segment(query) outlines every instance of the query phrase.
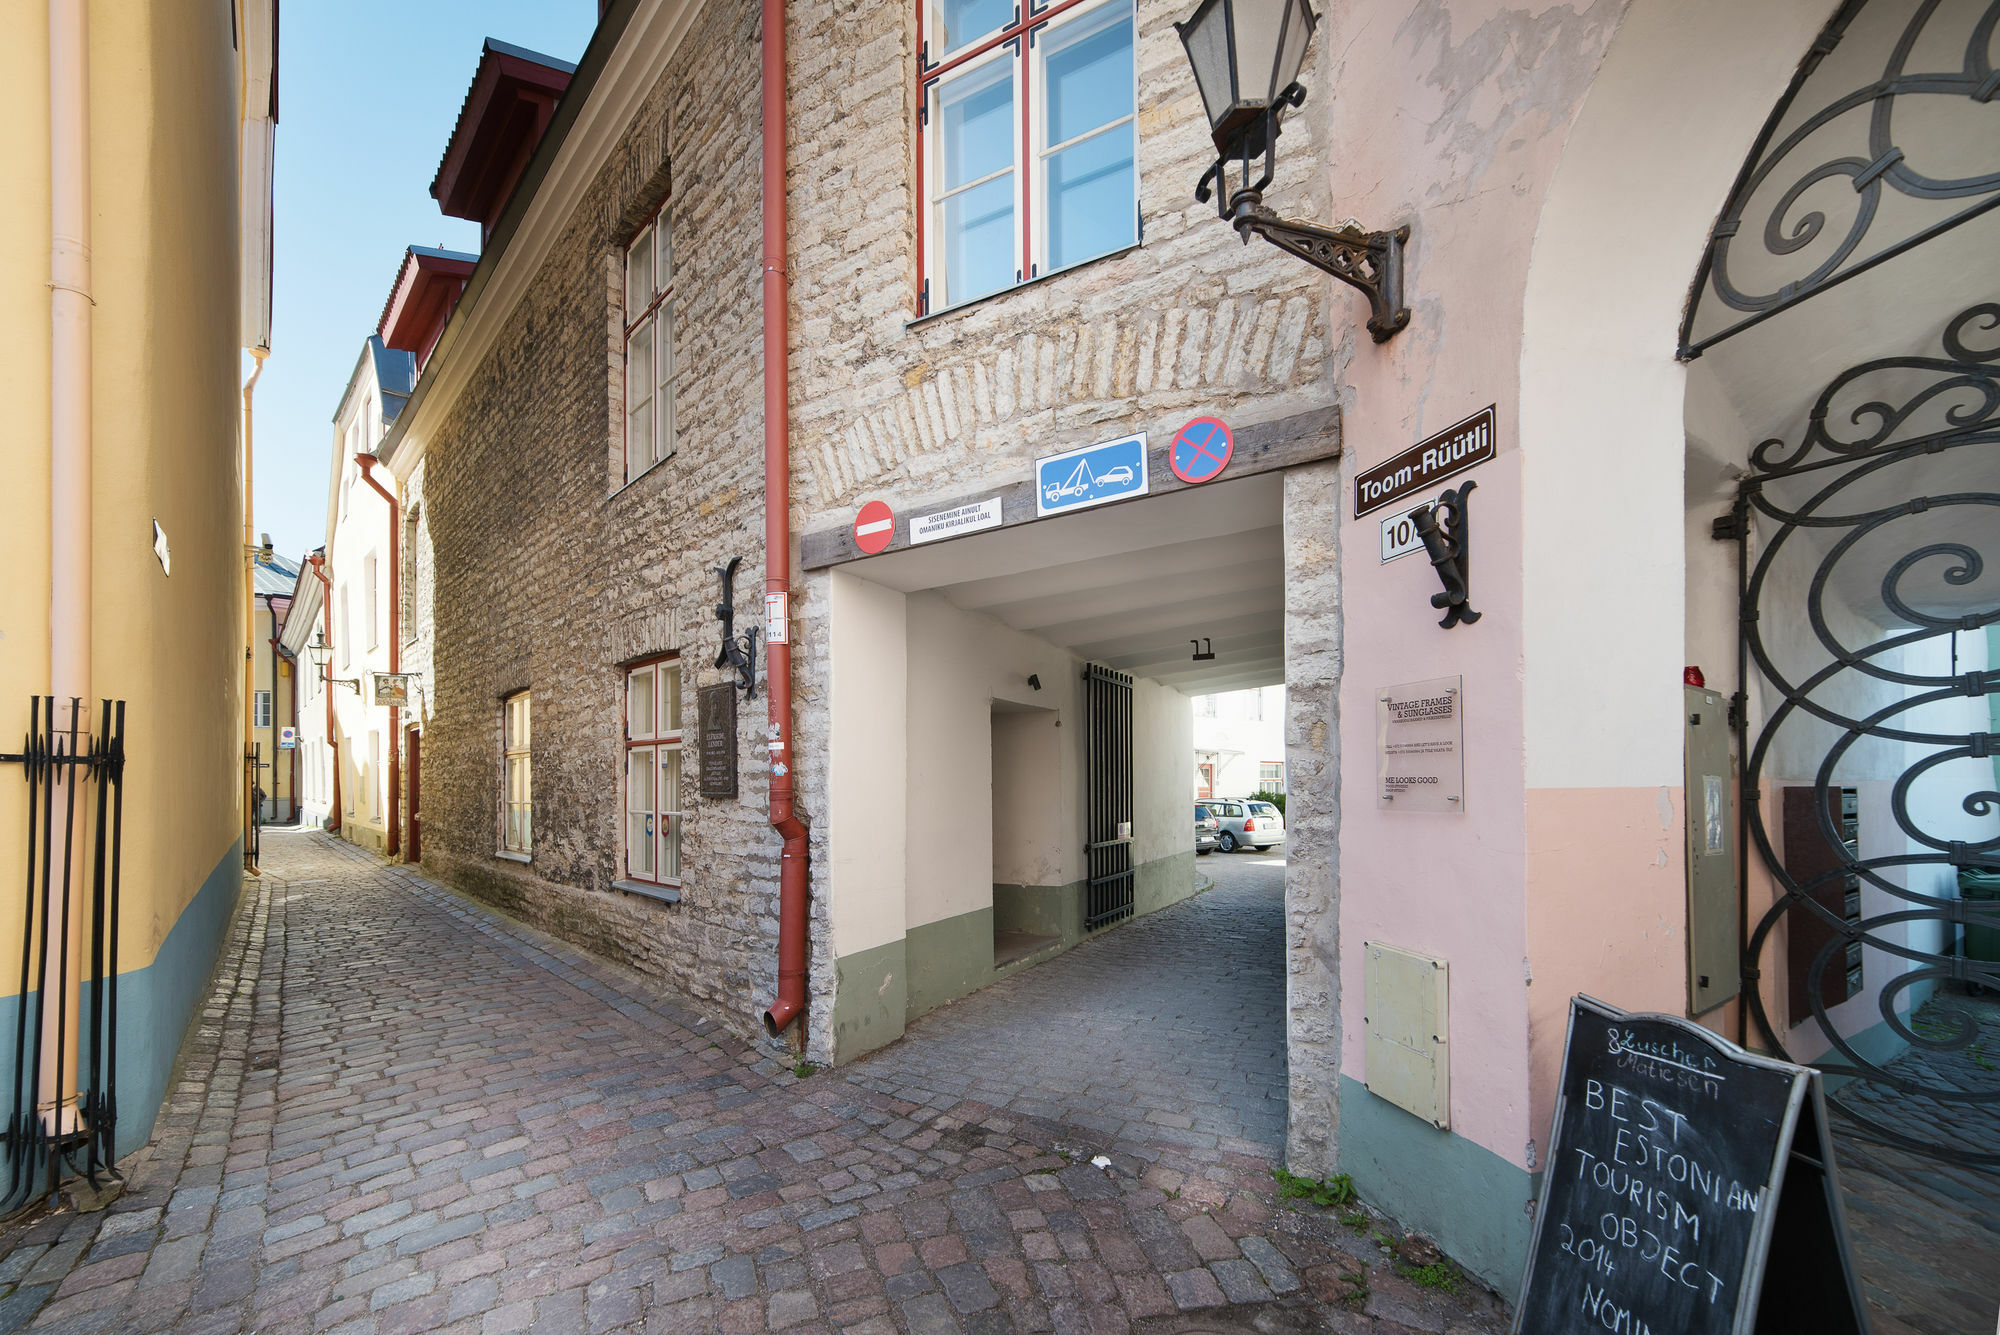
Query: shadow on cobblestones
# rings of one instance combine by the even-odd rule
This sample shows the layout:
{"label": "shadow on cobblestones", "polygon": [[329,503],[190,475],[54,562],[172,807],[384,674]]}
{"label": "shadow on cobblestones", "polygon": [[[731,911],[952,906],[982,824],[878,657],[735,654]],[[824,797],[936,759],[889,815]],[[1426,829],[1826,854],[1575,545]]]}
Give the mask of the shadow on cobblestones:
{"label": "shadow on cobblestones", "polygon": [[1382,1267],[1372,1240],[1315,1212],[1275,1209],[1268,1154],[1151,1141],[1102,1170],[1061,1155],[1047,1124],[941,1090],[923,1105],[828,1075],[804,1081],[694,1008],[604,964],[322,834],[271,833],[262,881],[250,887],[151,1145],[127,1162],[131,1187],[103,1213],[56,1212],[0,1234],[0,1330],[379,1335],[428,1330],[909,1332],[1286,1330],[1496,1332],[1506,1323],[1498,1302],[1469,1286],[1455,1299],[1416,1289]]}

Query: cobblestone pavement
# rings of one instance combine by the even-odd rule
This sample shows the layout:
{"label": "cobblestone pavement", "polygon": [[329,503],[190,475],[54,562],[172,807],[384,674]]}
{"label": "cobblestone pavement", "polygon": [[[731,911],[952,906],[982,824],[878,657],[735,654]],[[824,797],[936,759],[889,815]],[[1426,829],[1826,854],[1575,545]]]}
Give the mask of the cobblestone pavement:
{"label": "cobblestone pavement", "polygon": [[[1853,1253],[1869,1299],[1876,1335],[1991,1335],[2000,1324],[2000,1169],[1962,1167],[1861,1138],[1836,1115],[1837,1150]],[[1979,1036],[1967,1046],[1948,1053],[1907,1052],[1890,1067],[1935,1087],[1991,1091],[2000,1089],[2000,1000],[1949,996],[1928,1002],[1913,1023],[1918,1033],[1946,1039],[1954,1032],[1945,1011],[1962,1009],[1979,1027]],[[1851,1086],[1840,1097],[1866,1115],[1921,1137],[1955,1141],[1988,1154],[2000,1152],[2000,1106],[1946,1105],[1920,1094],[1899,1093],[1879,1081]]]}
{"label": "cobblestone pavement", "polygon": [[973,1099],[1014,1116],[1045,1118],[1084,1128],[1128,1153],[1148,1144],[1282,1159],[1286,1126],[1286,1072],[1284,1003],[1284,860],[1276,854],[1212,854],[1197,862],[1214,887],[1188,902],[1131,923],[915,1021],[908,1038],[850,1068],[850,1081],[921,1103],[943,1093]]}
{"label": "cobblestone pavement", "polygon": [[[380,1335],[411,1331],[853,1331],[861,1334],[1026,1331],[1496,1332],[1505,1326],[1500,1304],[1470,1283],[1448,1298],[1401,1279],[1367,1234],[1317,1211],[1278,1208],[1266,1152],[1133,1133],[1118,1148],[1091,1144],[1092,1129],[995,1108],[943,1088],[921,1103],[825,1074],[802,1079],[676,997],[317,833],[270,834],[263,879],[249,891],[151,1145],[126,1161],[129,1189],[104,1212],[54,1211],[0,1232],[0,1330]],[[1108,1170],[1056,1151],[1112,1149]]]}

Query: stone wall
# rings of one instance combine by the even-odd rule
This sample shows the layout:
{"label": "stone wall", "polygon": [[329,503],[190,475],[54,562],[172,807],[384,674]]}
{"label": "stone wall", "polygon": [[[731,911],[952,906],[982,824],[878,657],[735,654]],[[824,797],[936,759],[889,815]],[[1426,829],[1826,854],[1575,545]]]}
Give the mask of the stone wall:
{"label": "stone wall", "polygon": [[[736,156],[758,142],[758,27],[754,0],[710,0],[601,171],[578,201],[552,251],[449,415],[432,429],[416,492],[428,544],[420,550],[416,614],[435,629],[428,677],[423,792],[425,865],[488,902],[711,1003],[747,1034],[774,984],[777,841],[766,823],[762,699],[739,708],[740,798],[700,799],[691,748],[684,764],[683,898],[671,904],[612,888],[622,871],[622,666],[636,657],[682,648],[685,735],[694,738],[696,690],[716,680],[715,568],[741,556],[737,600],[755,625],[762,580],[759,261],[757,177]],[[626,485],[621,476],[622,250],[676,183],[668,204],[677,252],[677,454]],[[532,693],[533,854],[525,865],[500,858],[501,698],[524,688]]]}
{"label": "stone wall", "polygon": [[[864,0],[790,7],[793,530],[804,533],[848,525],[860,503],[879,497],[898,509],[1028,478],[1035,457],[1144,428],[1162,441],[1191,417],[1216,413],[1237,424],[1286,416],[1337,402],[1336,379],[1367,314],[1363,299],[1261,241],[1246,246],[1192,190],[1214,155],[1198,94],[1173,25],[1190,7],[1179,0],[1137,0],[1140,245],[954,310],[918,319],[915,4]],[[1293,957],[1321,961],[1293,1005],[1335,1061],[1339,1043],[1313,1005],[1331,1007],[1334,962],[1325,943],[1335,920],[1333,718],[1321,714],[1312,764],[1326,767],[1290,844]],[[795,581],[798,781],[807,810],[824,810],[829,714],[819,634],[829,611],[829,577],[823,571]],[[1324,219],[1332,215],[1316,47],[1303,76],[1318,97],[1288,119],[1269,205],[1288,215]],[[1315,595],[1338,590],[1330,556],[1339,517],[1336,486],[1287,487],[1287,524],[1324,542],[1308,585]],[[812,982],[815,999],[831,996],[835,974],[822,909],[816,904]],[[1320,1122],[1315,1144],[1329,1144],[1333,1071],[1301,1104]],[[1338,637],[1313,643],[1316,681],[1338,671]],[[813,1052],[831,1051],[831,1005],[813,1011]],[[815,828],[814,866],[826,866],[830,839]],[[1332,706],[1331,684],[1293,714]]]}

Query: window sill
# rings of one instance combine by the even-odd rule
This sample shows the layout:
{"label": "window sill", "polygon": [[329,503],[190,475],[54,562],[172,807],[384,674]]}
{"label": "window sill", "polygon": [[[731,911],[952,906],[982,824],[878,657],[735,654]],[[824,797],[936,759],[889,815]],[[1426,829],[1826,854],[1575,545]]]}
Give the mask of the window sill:
{"label": "window sill", "polygon": [[532,854],[511,850],[501,849],[494,852],[496,858],[524,864],[531,863]]}
{"label": "window sill", "polygon": [[626,880],[612,881],[612,887],[618,890],[667,903],[678,903],[682,899],[679,887]]}
{"label": "window sill", "polygon": [[677,456],[678,451],[674,450],[650,464],[638,474],[617,487],[607,496],[607,500],[615,499],[629,489],[637,485]]}
{"label": "window sill", "polygon": [[1143,248],[1144,243],[1142,239],[1117,249],[1007,286],[981,296],[919,316],[906,322],[904,326],[906,331],[967,311],[1062,276],[1074,273],[1091,266],[1122,257]]}

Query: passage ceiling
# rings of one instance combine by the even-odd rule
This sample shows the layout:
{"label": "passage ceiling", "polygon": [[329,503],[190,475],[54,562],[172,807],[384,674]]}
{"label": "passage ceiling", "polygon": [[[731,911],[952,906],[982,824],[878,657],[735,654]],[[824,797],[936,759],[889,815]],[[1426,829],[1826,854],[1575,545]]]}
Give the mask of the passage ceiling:
{"label": "passage ceiling", "polygon": [[[851,573],[905,593],[932,590],[963,610],[979,613],[1073,651],[1080,657],[1153,679],[1193,695],[1284,683],[1282,473],[1268,473],[890,553],[844,566]],[[1200,638],[1215,652],[1213,661],[1193,662],[1191,640]]]}

